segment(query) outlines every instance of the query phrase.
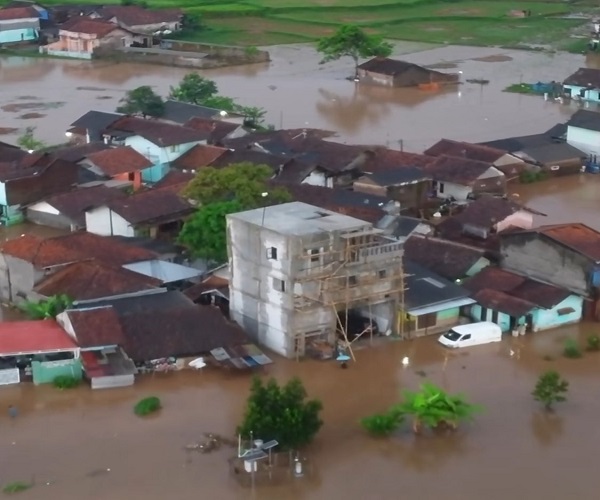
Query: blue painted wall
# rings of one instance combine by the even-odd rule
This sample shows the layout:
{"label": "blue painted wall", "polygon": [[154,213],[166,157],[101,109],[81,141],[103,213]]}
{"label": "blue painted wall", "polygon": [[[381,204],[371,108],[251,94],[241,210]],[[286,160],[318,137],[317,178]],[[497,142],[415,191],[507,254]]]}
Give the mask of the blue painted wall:
{"label": "blue painted wall", "polygon": [[141,173],[143,182],[155,183],[161,180],[168,172],[169,168],[169,164],[156,164],[151,167],[142,171]]}
{"label": "blue painted wall", "polygon": [[[563,325],[580,321],[582,317],[583,307],[583,298],[576,295],[571,295],[553,308],[549,310],[539,309],[534,310],[532,314],[533,318],[533,331],[538,331],[556,327]],[[573,313],[559,315],[558,311],[566,308],[573,308]]]}
{"label": "blue painted wall", "polygon": [[[564,89],[571,89],[571,97],[577,96],[582,98],[582,99],[591,101],[596,102],[600,102],[600,91],[597,89],[592,89],[588,90],[586,87],[582,87],[573,85],[564,85]],[[581,95],[581,91],[585,91],[582,97]]]}
{"label": "blue painted wall", "polygon": [[37,30],[33,28],[24,28],[18,29],[4,31],[0,31],[0,43],[11,43],[16,42],[36,40],[38,36],[37,34]]}
{"label": "blue painted wall", "polygon": [[[558,327],[563,325],[580,321],[582,317],[583,309],[583,298],[576,295],[571,295],[551,309],[545,309],[537,308],[531,311],[533,327],[534,332]],[[474,304],[470,310],[470,316],[473,321],[492,321],[492,310],[487,309],[487,316],[482,318],[482,307],[478,304]],[[500,326],[503,332],[510,332],[510,316],[504,313],[499,312],[497,324]],[[570,308],[574,311],[567,314],[559,314],[558,310]],[[517,319],[516,325],[521,325],[525,324],[526,320],[525,316]]]}

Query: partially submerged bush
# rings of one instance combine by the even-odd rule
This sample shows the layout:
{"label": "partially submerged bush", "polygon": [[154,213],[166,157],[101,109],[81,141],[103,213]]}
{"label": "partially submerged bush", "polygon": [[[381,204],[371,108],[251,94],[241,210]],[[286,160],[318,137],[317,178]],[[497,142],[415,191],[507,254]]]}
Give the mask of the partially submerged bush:
{"label": "partially submerged bush", "polygon": [[589,351],[599,351],[600,349],[600,337],[597,335],[593,335],[587,338],[587,345],[586,349]]}
{"label": "partially submerged bush", "polygon": [[71,375],[60,375],[54,378],[53,383],[54,387],[61,389],[69,389],[77,387],[80,383],[80,379],[77,378]]}
{"label": "partially submerged bush", "polygon": [[15,481],[17,482],[13,482],[6,484],[3,488],[3,492],[6,494],[11,494],[21,492],[30,489],[32,486],[32,484],[19,481]]}
{"label": "partially submerged bush", "polygon": [[157,411],[161,409],[161,403],[159,397],[148,397],[141,400],[135,405],[134,409],[134,413],[139,416],[143,416],[148,415]]}
{"label": "partially submerged bush", "polygon": [[392,434],[402,422],[405,416],[392,410],[382,414],[377,414],[366,417],[361,420],[361,424],[365,430],[366,430],[372,435],[382,437]]}
{"label": "partially submerged bush", "polygon": [[572,358],[573,359],[582,357],[582,352],[576,340],[572,339],[566,339],[564,346],[563,355],[568,358]]}

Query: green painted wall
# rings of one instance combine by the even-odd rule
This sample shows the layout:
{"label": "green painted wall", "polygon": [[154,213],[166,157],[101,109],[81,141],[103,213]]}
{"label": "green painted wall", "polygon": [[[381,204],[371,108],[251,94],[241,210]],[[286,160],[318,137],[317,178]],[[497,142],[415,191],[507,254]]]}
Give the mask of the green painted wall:
{"label": "green painted wall", "polygon": [[57,376],[64,375],[69,375],[81,380],[82,376],[82,367],[80,359],[75,359],[71,360],[47,362],[32,361],[32,369],[33,381],[35,385],[46,383],[52,383]]}
{"label": "green painted wall", "polygon": [[437,313],[437,318],[438,322],[442,320],[449,320],[453,319],[458,318],[459,314],[459,308],[457,307],[458,308],[453,308],[444,310]]}

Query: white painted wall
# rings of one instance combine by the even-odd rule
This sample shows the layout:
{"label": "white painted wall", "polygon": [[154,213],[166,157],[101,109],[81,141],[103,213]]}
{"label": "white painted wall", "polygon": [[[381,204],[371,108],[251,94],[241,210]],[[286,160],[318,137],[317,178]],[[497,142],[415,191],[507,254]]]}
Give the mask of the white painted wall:
{"label": "white painted wall", "polygon": [[134,237],[135,233],[134,228],[122,217],[105,206],[86,211],[86,228],[88,232],[104,236],[117,236]]}
{"label": "white painted wall", "polygon": [[468,195],[472,192],[472,188],[468,186],[464,186],[457,184],[445,182],[438,182],[437,187],[437,197],[440,198],[445,199],[453,197],[458,201],[466,201]]}
{"label": "white painted wall", "polygon": [[600,155],[600,132],[571,126],[568,126],[567,131],[567,143],[579,149],[589,155]]}
{"label": "white painted wall", "polygon": [[60,215],[60,213],[57,209],[46,202],[39,202],[35,204],[30,206],[29,205],[29,210],[46,213],[54,215]]}
{"label": "white painted wall", "polygon": [[531,229],[533,226],[533,214],[529,212],[523,210],[515,213],[509,216],[503,220],[496,224],[496,231],[500,232],[510,227],[516,227],[526,229]]}

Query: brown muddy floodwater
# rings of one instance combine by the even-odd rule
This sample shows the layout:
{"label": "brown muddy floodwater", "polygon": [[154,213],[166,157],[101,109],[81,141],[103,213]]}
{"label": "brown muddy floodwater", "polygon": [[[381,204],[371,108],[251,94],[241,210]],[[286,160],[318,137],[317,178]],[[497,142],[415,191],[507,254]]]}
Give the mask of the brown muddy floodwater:
{"label": "brown muddy floodwater", "polygon": [[[446,350],[428,338],[357,350],[357,363],[342,371],[334,362],[291,362],[278,359],[267,373],[283,380],[296,374],[302,378],[310,395],[323,399],[325,427],[308,453],[312,475],[277,486],[258,484],[254,491],[240,486],[230,474],[227,459],[235,452],[229,447],[207,455],[183,451],[184,446],[201,438],[203,431],[231,435],[239,419],[249,385],[248,377],[217,372],[168,374],[140,379],[133,388],[93,392],[86,386],[70,392],[25,384],[0,388],[0,409],[16,404],[21,415],[12,423],[5,411],[0,412],[0,482],[35,480],[35,486],[18,498],[53,500],[77,499],[102,500],[161,500],[172,498],[293,500],[392,499],[504,500],[508,498],[535,500],[598,499],[596,459],[599,430],[600,398],[596,397],[600,368],[600,353],[589,353],[581,360],[560,358],[561,345],[566,337],[580,337],[598,330],[598,325],[580,325],[518,338],[506,337],[500,344],[481,346],[459,352]],[[390,440],[369,439],[358,426],[358,419],[393,404],[403,388],[415,388],[425,377],[451,391],[461,391],[486,408],[474,423],[463,426],[455,435],[414,437],[407,431]],[[537,374],[546,369],[558,369],[571,383],[569,401],[560,405],[555,416],[544,415],[530,396]],[[158,417],[140,421],[131,411],[138,397],[158,395],[165,406]],[[410,367],[401,366],[402,356],[410,357]]]}
{"label": "brown muddy floodwater", "polygon": [[516,186],[511,189],[514,199],[546,215],[546,216],[534,216],[534,225],[540,225],[566,223],[575,222],[582,222],[595,229],[600,231],[600,186],[600,175],[587,174],[559,177],[537,183]]}
{"label": "brown muddy floodwater", "polygon": [[[405,150],[419,152],[442,137],[479,142],[516,135],[540,132],[569,117],[575,108],[534,97],[504,93],[503,89],[512,83],[562,80],[582,65],[597,66],[599,62],[579,55],[454,46],[438,47],[406,42],[397,44],[394,55],[415,63],[433,66],[449,72],[462,71],[463,84],[441,92],[431,92],[414,89],[392,89],[354,84],[345,79],[352,71],[352,61],[348,59],[319,66],[319,55],[310,47],[299,45],[271,47],[272,63],[203,71],[202,74],[217,81],[221,93],[237,98],[241,104],[264,107],[268,111],[267,122],[285,127],[318,127],[337,131],[342,142],[385,144],[397,148],[402,140]],[[11,57],[0,58],[0,109],[0,128],[34,126],[42,139],[54,143],[64,141],[64,132],[75,119],[90,109],[113,111],[126,90],[148,84],[164,95],[188,70],[136,64]],[[24,111],[46,115],[38,118],[20,119]],[[489,85],[469,84],[466,79],[488,79]],[[19,132],[4,135],[2,140],[15,140]]]}

